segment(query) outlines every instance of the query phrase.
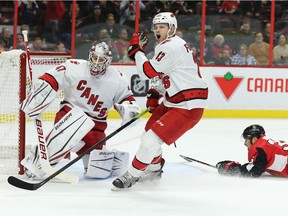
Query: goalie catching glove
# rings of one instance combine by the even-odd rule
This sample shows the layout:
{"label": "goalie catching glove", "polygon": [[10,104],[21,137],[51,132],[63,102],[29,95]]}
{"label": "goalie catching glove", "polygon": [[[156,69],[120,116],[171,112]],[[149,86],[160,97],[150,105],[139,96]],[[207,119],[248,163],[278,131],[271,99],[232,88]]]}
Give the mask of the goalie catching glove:
{"label": "goalie catching glove", "polygon": [[143,33],[145,32],[141,32],[137,33],[134,33],[131,40],[130,41],[130,46],[128,48],[128,54],[130,59],[134,61],[135,61],[135,54],[139,51],[143,52],[144,54],[144,50],[148,42],[149,41],[147,36]]}
{"label": "goalie catching glove", "polygon": [[133,101],[124,101],[123,103],[119,104],[115,104],[115,107],[119,114],[121,115],[122,119],[122,124],[120,125],[123,125],[139,114],[141,112],[141,108]]}
{"label": "goalie catching glove", "polygon": [[240,176],[241,174],[241,169],[240,171],[241,165],[241,164],[237,163],[239,162],[225,160],[225,161],[218,162],[216,165],[219,174],[231,176]]}

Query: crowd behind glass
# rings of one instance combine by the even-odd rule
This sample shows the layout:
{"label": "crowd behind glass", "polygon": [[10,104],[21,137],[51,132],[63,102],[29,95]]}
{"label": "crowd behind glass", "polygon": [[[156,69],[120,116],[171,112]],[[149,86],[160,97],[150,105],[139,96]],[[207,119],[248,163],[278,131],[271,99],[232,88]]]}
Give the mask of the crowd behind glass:
{"label": "crowd behind glass", "polygon": [[[249,65],[264,66],[269,65],[270,54],[272,54],[272,61],[274,66],[283,66],[288,65],[288,47],[287,43],[288,23],[288,2],[280,0],[275,1],[274,39],[272,45],[270,40],[271,30],[270,18],[271,14],[271,1],[244,1],[240,0],[206,1],[205,32],[205,38],[201,38],[202,9],[203,1],[173,1],[140,1],[140,15],[139,30],[145,32],[149,38],[149,43],[145,51],[149,58],[153,57],[153,48],[155,44],[154,36],[151,30],[152,19],[155,14],[164,11],[170,11],[176,15],[178,22],[178,28],[177,35],[184,38],[190,45],[196,57],[200,60],[200,55],[203,55],[201,65]],[[18,30],[16,38],[16,45],[13,44],[13,22],[14,1],[1,1],[0,18],[0,50],[21,49],[25,49],[21,30],[25,29],[29,30],[30,51],[35,52],[71,52],[71,37],[72,15],[73,6],[72,1],[37,1],[19,1],[18,14]],[[125,0],[119,1],[99,0],[101,1],[76,1],[76,16],[75,57],[87,59],[89,49],[94,41],[104,41],[112,47],[113,62],[122,63],[132,63],[127,54],[127,48],[129,44],[129,40],[134,32],[135,26],[135,1],[129,1]],[[203,53],[200,52],[201,41],[205,41]]]}

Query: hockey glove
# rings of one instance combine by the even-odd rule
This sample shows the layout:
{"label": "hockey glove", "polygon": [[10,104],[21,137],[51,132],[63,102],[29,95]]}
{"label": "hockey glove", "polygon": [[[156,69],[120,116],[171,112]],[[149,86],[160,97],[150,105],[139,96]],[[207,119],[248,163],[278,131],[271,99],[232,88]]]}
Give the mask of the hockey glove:
{"label": "hockey glove", "polygon": [[145,49],[147,45],[149,40],[147,36],[144,32],[140,32],[138,33],[139,39],[139,44],[142,50],[144,50]]}
{"label": "hockey glove", "polygon": [[218,170],[218,173],[223,175],[232,176],[241,175],[241,171],[240,170],[241,164],[238,164],[240,163],[234,161],[230,161],[226,160],[227,161],[222,161],[217,163],[216,166]]}
{"label": "hockey glove", "polygon": [[153,89],[149,89],[147,93],[147,96],[146,107],[149,108],[149,112],[152,113],[154,112],[159,105],[159,99],[162,97],[157,90]]}
{"label": "hockey glove", "polygon": [[138,33],[134,33],[130,42],[130,46],[128,48],[128,55],[131,60],[135,61],[135,54],[139,51],[143,52],[144,54],[144,50],[140,47],[139,42],[139,37]]}
{"label": "hockey glove", "polygon": [[[133,101],[124,101],[123,103],[119,104],[115,104],[115,107],[117,111],[118,111],[122,118],[122,124],[120,125],[123,125],[139,114],[141,111],[141,110],[140,106]],[[134,124],[133,125],[134,127]]]}

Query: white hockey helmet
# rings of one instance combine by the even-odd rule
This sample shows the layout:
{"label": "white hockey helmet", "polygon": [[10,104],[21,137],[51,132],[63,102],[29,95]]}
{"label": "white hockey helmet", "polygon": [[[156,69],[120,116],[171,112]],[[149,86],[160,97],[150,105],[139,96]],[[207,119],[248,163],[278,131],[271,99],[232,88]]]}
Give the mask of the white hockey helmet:
{"label": "white hockey helmet", "polygon": [[90,70],[91,75],[98,77],[104,74],[105,73],[107,68],[110,64],[112,60],[112,53],[110,48],[105,42],[101,42],[91,46],[89,53],[89,59],[88,59]]}
{"label": "white hockey helmet", "polygon": [[152,31],[154,31],[154,25],[157,24],[163,23],[168,24],[169,28],[170,30],[172,26],[176,26],[175,27],[174,31],[172,35],[174,35],[176,32],[178,26],[177,24],[177,20],[174,14],[170,12],[160,12],[162,13],[158,13],[153,19],[152,24]]}

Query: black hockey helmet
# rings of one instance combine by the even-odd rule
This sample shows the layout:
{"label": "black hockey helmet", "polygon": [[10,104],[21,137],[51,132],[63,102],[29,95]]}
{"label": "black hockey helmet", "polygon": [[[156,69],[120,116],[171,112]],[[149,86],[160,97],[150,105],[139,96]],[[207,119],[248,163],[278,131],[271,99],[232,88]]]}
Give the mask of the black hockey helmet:
{"label": "black hockey helmet", "polygon": [[248,127],[243,131],[242,136],[245,139],[249,139],[251,142],[254,137],[259,138],[263,135],[265,134],[265,130],[264,129],[261,125],[255,124],[252,125]]}

